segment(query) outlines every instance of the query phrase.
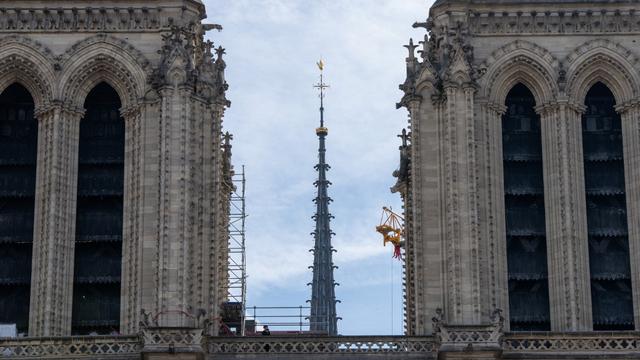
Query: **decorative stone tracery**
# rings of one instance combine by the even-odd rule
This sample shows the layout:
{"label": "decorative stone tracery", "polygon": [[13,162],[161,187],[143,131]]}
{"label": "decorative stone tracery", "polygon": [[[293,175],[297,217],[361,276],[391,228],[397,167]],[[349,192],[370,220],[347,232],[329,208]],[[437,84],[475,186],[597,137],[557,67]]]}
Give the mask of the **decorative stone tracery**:
{"label": "decorative stone tracery", "polygon": [[55,99],[54,94],[55,73],[52,61],[53,59],[50,50],[39,43],[31,39],[21,36],[15,35],[0,38],[0,91],[2,91],[14,82],[20,83],[28,89],[34,99],[35,104],[37,109],[43,110]]}

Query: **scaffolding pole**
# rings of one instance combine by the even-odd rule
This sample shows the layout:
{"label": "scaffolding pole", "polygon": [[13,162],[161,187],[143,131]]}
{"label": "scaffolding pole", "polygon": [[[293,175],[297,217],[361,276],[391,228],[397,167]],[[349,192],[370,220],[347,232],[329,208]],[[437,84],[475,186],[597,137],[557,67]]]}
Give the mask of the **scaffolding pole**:
{"label": "scaffolding pole", "polygon": [[241,336],[245,336],[246,283],[246,276],[245,229],[246,210],[245,195],[245,169],[243,164],[241,172],[234,174],[232,179],[233,185],[233,192],[230,198],[229,229],[228,281],[228,301],[239,304],[241,317],[239,327]]}

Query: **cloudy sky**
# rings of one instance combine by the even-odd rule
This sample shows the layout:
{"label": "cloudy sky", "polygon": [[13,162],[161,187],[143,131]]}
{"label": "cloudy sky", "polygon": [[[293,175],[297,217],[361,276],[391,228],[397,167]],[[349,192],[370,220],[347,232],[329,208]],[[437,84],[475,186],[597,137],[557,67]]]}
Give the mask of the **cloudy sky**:
{"label": "cloudy sky", "polygon": [[332,168],[328,175],[333,184],[331,188],[334,238],[337,288],[340,334],[402,334],[402,314],[401,263],[391,259],[392,249],[383,247],[380,235],[375,232],[381,213],[381,207],[386,205],[400,211],[400,196],[388,191],[395,181],[391,175],[399,161],[397,134],[408,124],[406,110],[395,110],[395,103],[402,97],[397,85],[404,81],[406,49],[402,47],[410,37],[421,39],[424,32],[410,28],[413,21],[426,19],[429,0],[205,0],[209,22],[219,23],[225,28],[222,32],[209,33],[211,40],[226,49],[228,96],[233,106],[226,112],[224,127],[234,134],[233,161],[236,167],[246,165],[247,183],[247,258],[249,306],[304,306],[310,295],[311,272],[307,267],[312,264],[312,254],[308,251],[313,245],[314,181],[317,175],[313,168],[317,161],[318,96],[312,85],[318,82],[317,60],[322,57],[326,63],[325,78],[330,85],[325,104],[326,124],[329,128],[327,159]]}

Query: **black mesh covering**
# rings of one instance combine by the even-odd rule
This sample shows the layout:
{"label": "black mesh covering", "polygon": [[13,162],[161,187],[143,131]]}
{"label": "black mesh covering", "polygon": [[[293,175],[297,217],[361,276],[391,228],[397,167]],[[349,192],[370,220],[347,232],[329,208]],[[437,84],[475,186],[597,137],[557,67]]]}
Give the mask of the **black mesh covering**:
{"label": "black mesh covering", "polygon": [[510,323],[512,331],[530,331],[550,329],[546,250],[544,196],[541,137],[539,116],[534,111],[535,99],[529,90],[522,84],[518,84],[509,93],[506,100],[507,111],[502,120],[503,157],[508,265]]}
{"label": "black mesh covering", "polygon": [[625,191],[624,168],[622,148],[621,118],[614,109],[615,99],[610,90],[602,83],[596,83],[587,94],[585,102],[586,110],[582,120],[585,179],[591,284],[593,321],[595,330],[630,330],[634,329],[629,253]]}
{"label": "black mesh covering", "polygon": [[86,112],[80,126],[77,215],[76,220],[76,239],[72,328],[73,334],[87,334],[93,332],[100,334],[107,334],[119,330],[120,308],[120,292],[122,249],[124,148],[124,121],[120,116],[119,109],[121,105],[118,95],[109,85],[102,83],[95,87],[89,94],[85,102]]}
{"label": "black mesh covering", "polygon": [[28,91],[19,84],[12,84],[0,96],[0,323],[16,323],[19,332],[27,332],[29,313],[31,269],[34,214],[37,145],[37,122],[33,117],[34,103]]}

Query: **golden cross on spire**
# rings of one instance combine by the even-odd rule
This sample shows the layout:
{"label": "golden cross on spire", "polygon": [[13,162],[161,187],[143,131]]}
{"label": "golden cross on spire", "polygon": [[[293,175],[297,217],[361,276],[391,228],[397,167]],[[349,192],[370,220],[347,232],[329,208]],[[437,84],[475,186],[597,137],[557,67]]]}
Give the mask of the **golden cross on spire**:
{"label": "golden cross on spire", "polygon": [[321,91],[319,95],[320,99],[320,127],[315,131],[319,134],[322,133],[326,135],[327,130],[324,126],[324,105],[323,107],[324,91],[325,89],[329,88],[329,85],[325,84],[323,80],[324,61],[321,58],[316,64],[320,71],[320,82],[313,86]]}
{"label": "golden cross on spire", "polygon": [[316,88],[320,90],[320,98],[323,99],[324,97],[324,90],[330,87],[326,84],[323,81],[323,74],[324,66],[325,66],[324,62],[321,58],[316,64],[318,67],[320,71],[320,81],[318,84],[314,85],[314,88]]}

